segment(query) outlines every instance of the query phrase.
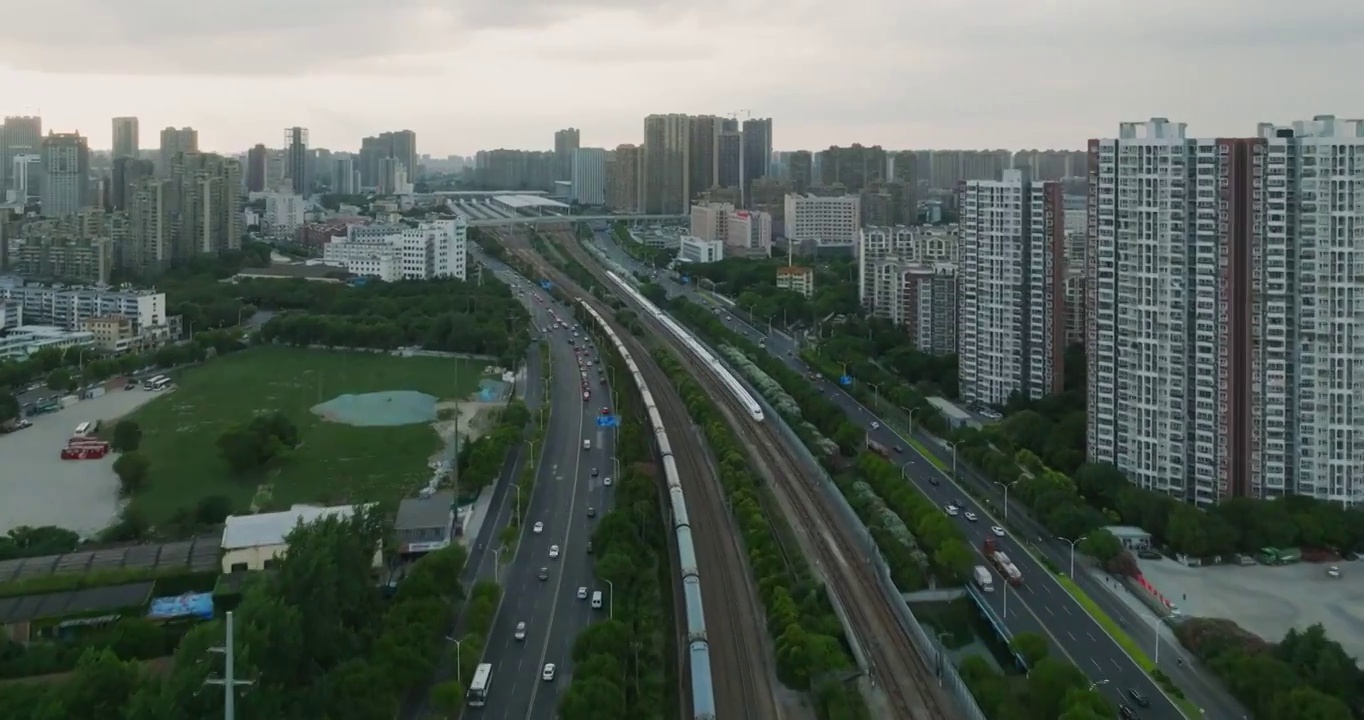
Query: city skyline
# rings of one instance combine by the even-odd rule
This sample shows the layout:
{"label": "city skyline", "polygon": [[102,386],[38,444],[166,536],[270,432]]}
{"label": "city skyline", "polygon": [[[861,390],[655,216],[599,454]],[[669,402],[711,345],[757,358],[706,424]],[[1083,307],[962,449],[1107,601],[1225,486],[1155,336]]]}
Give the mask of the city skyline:
{"label": "city skyline", "polygon": [[[1000,148],[1082,149],[1087,138],[1104,136],[1116,123],[1158,116],[1178,118],[1204,136],[1249,136],[1256,121],[1283,123],[1323,113],[1352,118],[1364,113],[1339,94],[1338,67],[1364,58],[1364,6],[1339,0],[1319,0],[1308,14],[1291,5],[1214,0],[1189,7],[1162,0],[1144,3],[1139,24],[1111,5],[1084,0],[977,0],[968,7],[931,3],[907,7],[857,0],[832,15],[816,4],[780,5],[764,0],[728,7],[700,0],[685,6],[614,10],[606,0],[508,8],[467,2],[452,10],[417,0],[316,11],[306,1],[270,8],[274,22],[262,28],[253,8],[204,11],[188,20],[150,0],[131,1],[119,7],[119,22],[101,20],[111,10],[82,0],[68,0],[64,10],[92,19],[74,30],[42,22],[48,6],[21,6],[0,37],[12,50],[0,64],[0,86],[7,87],[4,115],[43,114],[45,130],[82,133],[95,149],[110,149],[113,116],[138,116],[145,148],[162,127],[194,127],[205,150],[234,153],[277,140],[282,127],[305,126],[314,146],[355,152],[362,137],[393,127],[409,127],[422,138],[422,152],[440,157],[496,148],[551,148],[555,129],[581,127],[583,148],[641,142],[645,116],[656,112],[772,117],[774,149],[815,149],[857,142],[899,149]],[[348,34],[366,42],[334,42]],[[763,82],[726,80],[747,75]]]}

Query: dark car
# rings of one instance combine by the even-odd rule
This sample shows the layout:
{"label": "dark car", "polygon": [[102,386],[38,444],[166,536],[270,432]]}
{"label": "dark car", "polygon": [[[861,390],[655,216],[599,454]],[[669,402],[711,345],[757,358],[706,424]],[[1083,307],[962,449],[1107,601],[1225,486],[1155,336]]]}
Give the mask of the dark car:
{"label": "dark car", "polygon": [[1137,716],[1135,712],[1129,707],[1125,705],[1119,705],[1119,716],[1125,720],[1136,720]]}
{"label": "dark car", "polygon": [[598,468],[592,468],[591,471],[591,476],[595,478],[599,476],[599,472]]}
{"label": "dark car", "polygon": [[1138,690],[1134,688],[1128,690],[1128,696],[1139,706],[1144,708],[1150,705],[1149,700]]}
{"label": "dark car", "polygon": [[940,480],[935,476],[929,476],[929,482],[934,486],[940,486]]}
{"label": "dark car", "polygon": [[540,581],[546,581],[548,578],[548,567],[542,567],[539,572],[538,576]]}
{"label": "dark car", "polygon": [[587,515],[589,518],[593,518],[596,516],[596,512],[595,507],[587,507]]}

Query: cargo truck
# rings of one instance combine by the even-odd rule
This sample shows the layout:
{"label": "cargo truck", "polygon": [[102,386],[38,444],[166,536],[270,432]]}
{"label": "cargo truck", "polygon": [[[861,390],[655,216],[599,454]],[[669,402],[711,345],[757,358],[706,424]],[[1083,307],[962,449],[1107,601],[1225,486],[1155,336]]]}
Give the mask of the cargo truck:
{"label": "cargo truck", "polygon": [[992,576],[988,568],[984,566],[976,566],[974,569],[974,582],[981,591],[986,593],[993,592]]}
{"label": "cargo truck", "polygon": [[999,550],[995,538],[987,538],[983,541],[982,552],[1009,585],[1016,587],[1021,586],[1023,582],[1021,573],[1005,553]]}
{"label": "cargo truck", "polygon": [[891,452],[887,447],[875,441],[868,437],[866,440],[866,444],[867,448],[887,459],[891,459]]}

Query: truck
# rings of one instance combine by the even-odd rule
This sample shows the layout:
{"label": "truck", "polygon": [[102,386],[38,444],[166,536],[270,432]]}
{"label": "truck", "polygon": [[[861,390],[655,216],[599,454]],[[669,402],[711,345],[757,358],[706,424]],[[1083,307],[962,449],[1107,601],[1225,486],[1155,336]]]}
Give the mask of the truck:
{"label": "truck", "polygon": [[866,440],[866,444],[867,448],[887,459],[891,459],[891,451],[885,446],[868,437]]}
{"label": "truck", "polygon": [[993,592],[992,576],[988,568],[984,566],[975,566],[973,573],[973,579],[978,588],[983,592]]}
{"label": "truck", "polygon": [[1016,566],[1005,553],[999,550],[996,539],[991,537],[983,540],[982,552],[1009,585],[1016,587],[1021,586],[1023,582],[1021,573]]}

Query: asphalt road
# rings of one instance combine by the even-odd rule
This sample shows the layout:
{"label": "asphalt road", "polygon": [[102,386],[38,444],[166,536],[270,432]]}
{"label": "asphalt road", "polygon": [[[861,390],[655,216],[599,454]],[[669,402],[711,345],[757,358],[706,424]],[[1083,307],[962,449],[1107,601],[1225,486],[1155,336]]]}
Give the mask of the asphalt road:
{"label": "asphalt road", "polygon": [[[1038,632],[1107,693],[1112,702],[1129,705],[1143,720],[1177,720],[1184,715],[1111,636],[1061,587],[1056,578],[1010,537],[994,539],[1022,573],[1024,584],[1010,589],[994,571],[996,591],[987,597],[991,608],[1013,632]],[[900,446],[905,452],[891,459],[910,482],[941,507],[952,499],[977,515],[977,522],[965,521],[964,514],[957,517],[980,565],[988,565],[981,551],[984,538],[995,537],[990,526],[1003,525],[903,438],[888,428],[886,423],[837,386],[821,381],[826,394],[876,441],[889,447]],[[1175,659],[1185,657],[1182,648],[1160,639],[1148,618],[1141,617],[1086,572],[1079,572],[1076,581],[1111,618],[1122,624],[1149,657],[1156,655],[1156,642],[1160,642],[1160,667],[1208,717],[1230,720],[1245,717],[1245,711],[1217,683],[1188,664],[1179,667]],[[799,348],[784,335],[765,332],[747,324],[727,311],[729,326],[754,341],[766,338],[766,349],[796,371],[809,372],[798,358]],[[1026,527],[1039,550],[1059,568],[1069,568],[1071,546],[1053,539],[1015,503],[1009,503],[1015,509],[1013,521]],[[646,270],[602,233],[596,234],[595,244],[624,266]],[[714,305],[687,286],[679,285],[660,275],[660,282],[670,295],[685,294],[692,300]],[[950,463],[950,452],[939,450],[938,440],[919,430],[915,438]],[[958,472],[984,490],[998,492],[999,488],[961,466]],[[1150,707],[1139,707],[1128,695],[1133,688],[1150,701]],[[880,429],[871,430],[871,422],[880,422]]]}
{"label": "asphalt road", "polygon": [[[502,569],[503,600],[483,660],[493,665],[492,684],[485,707],[469,709],[465,717],[504,720],[529,720],[556,716],[558,694],[572,678],[571,647],[579,632],[608,609],[593,611],[587,599],[577,599],[578,587],[607,592],[596,584],[587,547],[596,519],[588,517],[588,508],[595,508],[598,518],[608,510],[611,490],[603,484],[606,477],[613,476],[614,432],[596,426],[602,407],[609,405],[609,386],[599,383],[595,350],[584,355],[594,366],[580,368],[573,347],[567,344],[573,330],[557,329],[549,333],[553,379],[551,402],[553,409],[534,490],[523,520],[523,533],[514,559]],[[535,326],[549,327],[549,308],[572,326],[571,315],[565,307],[532,302]],[[540,679],[544,664],[555,663],[557,670],[554,682]],[[582,400],[581,373],[586,371],[591,389],[591,401]],[[526,638],[520,642],[514,638],[517,623],[526,622]],[[549,557],[550,546],[559,545],[560,555],[556,560]],[[592,450],[582,450],[583,439],[592,440]],[[540,568],[548,569],[548,580],[539,580]],[[543,522],[543,532],[533,533],[535,522]],[[581,347],[585,336],[580,329],[576,346]],[[536,293],[546,303],[552,303],[546,293]],[[494,270],[509,271],[493,261]],[[593,467],[599,470],[599,477],[591,477]]]}

